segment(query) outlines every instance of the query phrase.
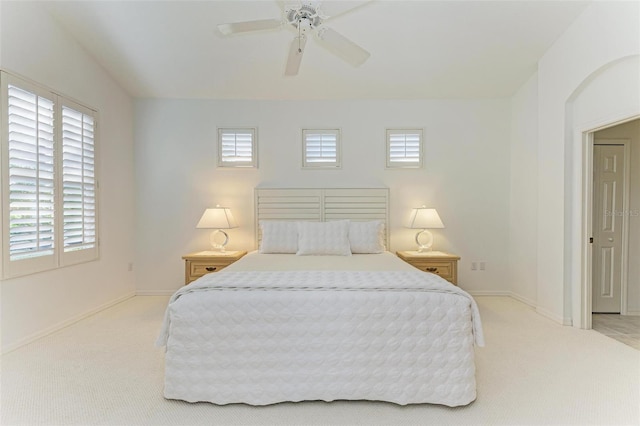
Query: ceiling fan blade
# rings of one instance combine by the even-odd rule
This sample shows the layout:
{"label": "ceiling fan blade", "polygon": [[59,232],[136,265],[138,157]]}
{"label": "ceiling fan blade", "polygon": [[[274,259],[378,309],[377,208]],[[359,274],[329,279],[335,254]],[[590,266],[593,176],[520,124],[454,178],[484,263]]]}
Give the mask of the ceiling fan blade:
{"label": "ceiling fan blade", "polygon": [[322,16],[325,17],[325,21],[347,13],[352,11],[366,4],[371,2],[373,0],[364,0],[360,1],[323,1],[319,6],[320,11]]}
{"label": "ceiling fan blade", "polygon": [[304,51],[305,46],[306,42],[306,36],[302,35],[302,36],[294,38],[291,44],[288,58],[285,71],[285,75],[289,76],[293,76],[298,74],[299,69]]}
{"label": "ceiling fan blade", "polygon": [[264,20],[259,20],[231,23],[219,24],[218,29],[224,36],[232,34],[248,32],[265,30],[278,28],[282,25],[282,21],[278,19],[266,19]]}
{"label": "ceiling fan blade", "polygon": [[370,53],[361,47],[332,29],[327,27],[323,27],[318,30],[317,35],[323,46],[347,62],[357,67],[365,62],[370,57]]}

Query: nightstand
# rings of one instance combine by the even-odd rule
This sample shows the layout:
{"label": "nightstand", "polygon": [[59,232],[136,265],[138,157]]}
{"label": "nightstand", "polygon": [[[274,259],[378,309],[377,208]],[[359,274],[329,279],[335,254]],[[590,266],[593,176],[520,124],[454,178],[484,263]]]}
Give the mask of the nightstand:
{"label": "nightstand", "polygon": [[209,273],[217,272],[230,265],[248,253],[245,251],[228,251],[224,252],[214,251],[202,251],[181,256],[185,261],[185,285]]}
{"label": "nightstand", "polygon": [[461,257],[452,254],[436,251],[423,252],[413,251],[396,251],[398,257],[415,267],[423,271],[434,273],[447,280],[457,286],[457,262]]}

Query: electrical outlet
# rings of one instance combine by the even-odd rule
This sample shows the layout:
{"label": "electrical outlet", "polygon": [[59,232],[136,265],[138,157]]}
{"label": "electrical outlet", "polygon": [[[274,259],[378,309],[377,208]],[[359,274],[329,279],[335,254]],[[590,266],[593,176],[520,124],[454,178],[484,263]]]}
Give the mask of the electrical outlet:
{"label": "electrical outlet", "polygon": [[486,262],[482,261],[483,262],[479,262],[479,268],[481,271],[485,271],[486,269]]}
{"label": "electrical outlet", "polygon": [[476,269],[477,271],[477,262],[472,262],[471,265],[471,270],[475,271]]}

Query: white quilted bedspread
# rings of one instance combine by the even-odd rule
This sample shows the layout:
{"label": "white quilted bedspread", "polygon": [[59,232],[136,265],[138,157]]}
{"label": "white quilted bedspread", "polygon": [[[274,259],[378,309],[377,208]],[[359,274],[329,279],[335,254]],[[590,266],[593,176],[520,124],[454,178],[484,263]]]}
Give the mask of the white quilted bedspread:
{"label": "white quilted bedspread", "polygon": [[284,401],[356,399],[379,400],[403,404],[428,402],[452,406],[465,405],[476,399],[475,383],[474,344],[484,345],[481,322],[475,300],[465,292],[434,275],[418,271],[245,271],[209,274],[175,293],[169,303],[157,345],[166,347],[165,397],[193,402],[206,401],[221,404],[242,402],[254,405],[265,405]]}

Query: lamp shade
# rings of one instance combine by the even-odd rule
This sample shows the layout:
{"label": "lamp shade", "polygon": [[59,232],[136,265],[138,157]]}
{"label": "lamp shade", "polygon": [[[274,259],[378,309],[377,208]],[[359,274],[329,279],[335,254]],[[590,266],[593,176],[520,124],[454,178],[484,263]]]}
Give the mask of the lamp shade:
{"label": "lamp shade", "polygon": [[196,228],[219,229],[229,229],[238,227],[237,223],[234,218],[229,208],[218,206],[214,208],[207,208],[198,223]]}
{"label": "lamp shade", "polygon": [[427,208],[424,206],[422,207],[413,209],[411,215],[408,227],[414,229],[426,229],[445,228],[443,223],[436,210],[432,208]]}

